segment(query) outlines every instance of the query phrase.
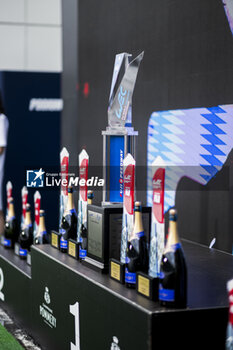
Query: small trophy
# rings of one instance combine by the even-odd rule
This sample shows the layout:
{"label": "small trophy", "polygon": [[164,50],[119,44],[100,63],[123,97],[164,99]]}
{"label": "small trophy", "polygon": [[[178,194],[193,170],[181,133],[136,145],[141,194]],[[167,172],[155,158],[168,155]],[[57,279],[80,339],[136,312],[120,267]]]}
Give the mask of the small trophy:
{"label": "small trophy", "polygon": [[[10,202],[10,198],[12,198],[13,194],[13,186],[11,182],[12,181],[8,181],[6,185],[6,191],[7,205],[6,210],[5,221],[7,224],[8,220],[9,206]],[[4,235],[1,235],[0,238],[0,244],[3,245],[4,245]]]}
{"label": "small trophy", "polygon": [[64,146],[60,154],[60,158],[61,176],[61,185],[60,202],[60,206],[59,225],[59,233],[61,234],[60,241],[60,248],[68,249],[67,248],[67,240],[65,243],[62,237],[63,231],[62,227],[61,229],[61,224],[64,212],[66,208],[68,199],[68,187],[63,184],[64,180],[66,180],[68,185],[68,177],[69,158],[69,154],[66,148]]}
{"label": "small trophy", "polygon": [[34,222],[33,235],[34,241],[37,234],[39,226],[40,216],[41,197],[41,196],[39,191],[36,191],[34,195]]}
{"label": "small trophy", "polygon": [[6,189],[7,201],[6,216],[6,221],[7,221],[9,206],[9,204],[10,198],[14,195],[12,194],[13,190],[13,186],[11,182],[12,181],[8,181],[6,185]]}
{"label": "small trophy", "polygon": [[17,244],[19,233],[19,231],[16,217],[15,216],[14,204],[14,200],[12,196],[10,199],[9,197],[9,205],[7,219],[5,223],[4,231],[4,235],[0,236],[2,237],[2,244],[6,249],[15,248],[15,244]]}
{"label": "small trophy", "polygon": [[21,224],[21,229],[25,228],[24,227],[24,225],[26,214],[26,208],[28,197],[28,191],[26,186],[23,186],[23,187],[21,191],[22,203],[22,207]]}
{"label": "small trophy", "polygon": [[[123,162],[124,168],[124,173],[123,177],[124,181],[124,196],[123,209],[122,222],[120,242],[119,256],[114,257],[110,255],[110,277],[115,280],[121,283],[125,283],[125,270],[127,247],[128,241],[134,227],[134,212],[135,190],[135,161],[131,154],[128,154],[125,158]],[[144,230],[147,242],[149,236],[151,217],[151,208],[143,206],[142,209],[142,217]]]}
{"label": "small trophy", "polygon": [[[26,213],[26,209],[28,198],[28,191],[26,186],[23,186],[22,191],[21,189],[22,205],[22,209],[21,220],[20,229],[21,231],[24,230],[25,226]],[[14,246],[14,251],[15,255],[19,256],[20,250],[20,245],[17,241]]]}
{"label": "small trophy", "polygon": [[124,168],[124,191],[123,214],[122,228],[121,245],[121,253],[120,257],[121,263],[125,264],[126,260],[126,253],[128,238],[133,230],[134,220],[134,211],[135,189],[135,161],[131,154],[128,154],[123,162]]}
{"label": "small trophy", "polygon": [[87,238],[82,237],[82,233],[87,230],[87,187],[88,173],[88,169],[89,157],[86,151],[83,149],[79,156],[79,171],[80,181],[84,183],[82,184],[81,182],[79,189],[79,195],[78,216],[78,234],[77,241],[81,243],[79,247],[79,258],[81,259],[85,259],[86,255],[86,245],[84,241],[83,240]]}
{"label": "small trophy", "polygon": [[131,154],[127,154],[123,162],[124,170],[123,181],[124,179],[124,193],[122,225],[121,239],[120,256],[120,261],[116,259],[110,259],[110,277],[116,280],[121,283],[124,283],[125,279],[125,272],[126,254],[128,238],[133,229],[134,221],[134,210],[135,188],[135,161]]}
{"label": "small trophy", "polygon": [[[143,52],[134,59],[130,61],[131,55],[127,53],[123,53],[116,55],[110,93],[108,113],[108,125],[105,131],[102,131],[103,139],[103,177],[104,181],[103,198],[103,204],[122,203],[123,201],[123,160],[128,153],[131,153],[135,158],[136,150],[136,142],[135,138],[139,133],[132,128],[132,98],[138,71],[144,52]],[[119,78],[123,71],[124,73],[122,79]]]}
{"label": "small trophy", "polygon": [[164,197],[165,175],[165,165],[161,157],[159,155],[155,160],[152,165],[153,176],[152,181],[153,196],[152,201],[152,211],[151,234],[150,254],[149,263],[149,275],[152,277],[159,277],[160,273],[160,264],[162,256],[164,249],[165,235],[164,212]]}
{"label": "small trophy", "polygon": [[66,180],[68,185],[68,176],[69,158],[69,154],[66,148],[64,146],[62,150],[60,153],[60,158],[61,178],[61,183],[60,202],[60,216],[59,224],[60,224],[67,204],[68,194],[68,187],[63,185],[63,180]]}
{"label": "small trophy", "polygon": [[160,265],[164,248],[165,237],[164,216],[164,200],[165,178],[165,165],[161,157],[159,155],[152,164],[152,190],[153,188],[152,197],[152,209],[151,232],[150,246],[149,261],[149,270],[148,275],[141,272],[137,273],[137,292],[150,299],[154,300],[158,300],[158,283],[160,275]]}
{"label": "small trophy", "polygon": [[[68,195],[68,176],[69,158],[69,154],[66,148],[64,146],[62,150],[60,153],[60,166],[61,176],[60,174],[61,179],[60,200],[59,221],[59,232],[53,231],[51,233],[51,245],[55,248],[60,249],[60,245],[63,245],[62,249],[63,248],[67,249],[67,242],[63,242],[62,236],[63,230],[60,228],[64,212],[67,205]],[[67,185],[66,187],[63,183],[65,179],[66,181]]]}
{"label": "small trophy", "polygon": [[31,219],[31,207],[29,203],[27,203],[26,206],[26,213],[24,222],[24,226],[20,233],[19,238],[19,245],[20,243],[19,252],[19,257],[23,259],[27,259],[27,263],[30,265],[31,264],[31,260],[30,257],[28,259],[28,255],[30,256],[30,250],[31,246],[33,243],[33,227]]}
{"label": "small trophy", "polygon": [[80,180],[79,187],[78,215],[77,234],[77,240],[69,239],[68,242],[68,255],[76,259],[81,259],[79,260],[85,259],[86,255],[86,245],[87,215],[87,189],[88,171],[88,167],[89,157],[86,151],[83,149],[79,155],[79,176]]}

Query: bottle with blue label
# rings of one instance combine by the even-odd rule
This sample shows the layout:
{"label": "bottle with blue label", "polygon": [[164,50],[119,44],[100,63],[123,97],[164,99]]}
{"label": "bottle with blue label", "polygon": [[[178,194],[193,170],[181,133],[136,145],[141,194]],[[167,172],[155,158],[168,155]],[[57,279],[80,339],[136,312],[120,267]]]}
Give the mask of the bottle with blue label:
{"label": "bottle with blue label", "polygon": [[[87,213],[85,213],[85,218],[84,222],[81,227],[80,241],[79,252],[79,258],[80,260],[84,260],[86,256],[87,252]],[[93,191],[89,190],[87,193],[87,204],[91,205],[94,197],[93,192]]]}
{"label": "bottle with blue label", "polygon": [[73,189],[72,187],[68,187],[68,198],[67,205],[66,209],[62,218],[61,224],[60,231],[62,235],[60,241],[60,251],[66,253],[68,248],[68,239],[74,239],[74,241],[77,237],[77,214],[74,206],[73,193]]}
{"label": "bottle with blue label", "polygon": [[40,210],[40,214],[39,223],[38,232],[37,232],[34,240],[34,244],[36,245],[41,244],[45,244],[49,243],[49,238],[45,225],[45,212],[44,210]]}
{"label": "bottle with blue label", "polygon": [[12,197],[9,200],[9,207],[8,212],[7,219],[5,224],[4,237],[3,243],[5,248],[12,248],[14,247],[14,243],[17,242],[19,233],[17,221],[15,216],[14,205],[14,201]]}
{"label": "bottle with blue label", "polygon": [[30,252],[30,248],[33,243],[33,227],[31,219],[31,215],[30,204],[27,203],[26,206],[26,213],[24,225],[23,229],[21,231],[19,238],[20,249],[19,250],[19,256],[23,259],[27,257],[27,254],[29,250]]}
{"label": "bottle with blue label", "polygon": [[177,227],[177,213],[175,209],[171,209],[169,212],[169,235],[162,258],[160,268],[159,292],[159,296],[160,304],[166,307],[185,308],[187,305],[187,271],[185,259],[182,247],[179,239]]}
{"label": "bottle with blue label", "polygon": [[126,259],[125,276],[125,281],[126,287],[131,288],[136,288],[136,273],[139,271],[147,273],[148,269],[148,251],[142,221],[142,211],[141,202],[137,201],[134,208],[134,226],[133,231],[130,236],[127,245]]}

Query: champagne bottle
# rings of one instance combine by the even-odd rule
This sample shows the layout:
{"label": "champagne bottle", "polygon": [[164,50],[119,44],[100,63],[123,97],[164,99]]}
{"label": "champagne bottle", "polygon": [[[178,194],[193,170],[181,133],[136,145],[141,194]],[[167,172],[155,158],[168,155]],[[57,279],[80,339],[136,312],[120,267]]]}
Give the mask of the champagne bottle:
{"label": "champagne bottle", "polygon": [[62,218],[60,231],[62,235],[60,241],[60,248],[61,252],[67,252],[67,245],[68,247],[67,240],[70,239],[76,239],[77,237],[77,214],[74,206],[73,193],[73,189],[72,187],[68,187],[68,200],[66,209]]}
{"label": "champagne bottle", "polygon": [[30,204],[27,203],[26,206],[26,210],[25,221],[23,229],[21,231],[19,238],[20,249],[19,250],[19,256],[22,258],[26,258],[27,256],[27,251],[31,249],[30,248],[33,242],[33,228],[31,219],[31,215]]}
{"label": "champagne bottle", "polygon": [[17,241],[18,237],[18,228],[17,221],[15,216],[14,205],[14,201],[12,197],[9,200],[9,205],[7,219],[5,224],[4,239],[4,247],[7,248],[12,248],[14,247],[14,243]]}
{"label": "champagne bottle", "polygon": [[40,210],[39,216],[40,214],[39,223],[38,231],[35,237],[34,244],[36,245],[40,244],[44,244],[49,243],[49,238],[46,230],[45,223],[45,214],[44,210]]}
{"label": "champagne bottle", "polygon": [[179,239],[177,227],[177,213],[175,209],[171,209],[169,213],[169,233],[168,238],[162,258],[160,268],[159,295],[160,305],[168,307],[185,308],[187,304],[187,272],[185,259],[181,244]]}
{"label": "champagne bottle", "polygon": [[134,226],[133,231],[131,235],[127,244],[126,260],[125,277],[125,283],[128,288],[136,288],[136,272],[138,271],[147,272],[148,268],[148,252],[146,242],[146,238],[144,232],[142,221],[142,211],[141,202],[135,202],[134,213],[135,216],[134,221]]}
{"label": "champagne bottle", "polygon": [[[79,256],[80,260],[81,260],[85,259],[87,251],[87,221],[85,222],[83,223],[81,227],[80,243],[79,250]],[[89,190],[87,193],[87,204],[92,204],[93,199],[94,195],[93,196],[93,191]],[[85,219],[87,220],[87,218]]]}

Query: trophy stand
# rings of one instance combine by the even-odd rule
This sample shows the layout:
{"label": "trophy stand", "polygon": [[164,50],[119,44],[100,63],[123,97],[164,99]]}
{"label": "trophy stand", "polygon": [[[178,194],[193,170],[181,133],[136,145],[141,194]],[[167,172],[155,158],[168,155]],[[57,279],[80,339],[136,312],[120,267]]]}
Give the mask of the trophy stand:
{"label": "trophy stand", "polygon": [[[134,158],[136,155],[136,137],[138,133],[132,126],[132,97],[139,67],[143,56],[143,52],[134,59],[130,61],[131,54],[123,53],[116,55],[110,93],[108,113],[108,125],[105,131],[102,131],[103,139],[103,174],[104,184],[102,202],[101,206],[96,206],[88,207],[88,238],[87,255],[83,263],[102,272],[107,272],[109,268],[109,258],[112,258],[110,252],[112,248],[111,242],[115,241],[117,236],[117,228],[120,235],[121,233],[121,226],[119,226],[119,220],[114,220],[110,219],[115,215],[121,215],[123,208],[124,185],[123,181],[124,175],[124,170],[123,161],[127,154],[131,153]],[[112,221],[115,223],[111,226]],[[120,243],[119,245],[119,253],[120,251]]]}
{"label": "trophy stand", "polygon": [[123,203],[123,160],[128,153],[131,153],[135,159],[136,153],[136,136],[138,136],[138,132],[134,131],[134,127],[114,127],[108,126],[105,131],[102,131],[103,139],[103,173],[104,185],[103,192],[102,205],[106,205],[119,203]]}

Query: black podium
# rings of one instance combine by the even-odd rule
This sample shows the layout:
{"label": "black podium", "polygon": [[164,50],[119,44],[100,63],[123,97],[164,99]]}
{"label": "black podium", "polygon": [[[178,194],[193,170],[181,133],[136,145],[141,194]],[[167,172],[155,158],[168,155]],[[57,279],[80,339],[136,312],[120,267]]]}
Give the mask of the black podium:
{"label": "black podium", "polygon": [[13,250],[8,250],[4,248],[0,244],[0,300],[2,308],[10,312],[10,314],[16,318],[18,322],[30,332],[31,332],[32,328],[31,317],[31,287],[32,283],[31,278],[31,268],[26,262],[26,260],[22,260],[17,256],[13,252]]}
{"label": "black podium", "polygon": [[0,248],[0,267],[4,276],[4,283],[0,291],[4,294],[5,301],[1,301],[1,306],[10,310],[23,325],[45,349],[54,350],[70,350],[115,349],[126,350],[188,349],[191,345],[199,349],[224,349],[225,343],[226,328],[228,319],[228,299],[226,289],[226,282],[233,276],[233,256],[225,253],[183,240],[182,242],[188,266],[188,309],[167,309],[160,307],[158,303],[149,300],[111,279],[106,275],[96,272],[67,255],[48,245],[33,247],[31,273],[30,268],[10,251]]}

